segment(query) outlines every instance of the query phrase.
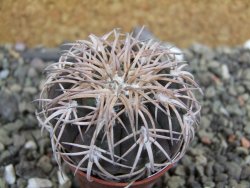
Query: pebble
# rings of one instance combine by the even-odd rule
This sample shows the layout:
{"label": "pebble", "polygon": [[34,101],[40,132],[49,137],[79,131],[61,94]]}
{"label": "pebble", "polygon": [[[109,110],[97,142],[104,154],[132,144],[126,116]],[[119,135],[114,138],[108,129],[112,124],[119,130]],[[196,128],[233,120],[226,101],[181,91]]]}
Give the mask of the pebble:
{"label": "pebble", "polygon": [[7,125],[4,125],[3,129],[9,133],[18,132],[24,125],[24,123],[20,120],[19,119],[15,121],[16,122],[5,124]]}
{"label": "pebble", "polygon": [[222,78],[226,80],[228,80],[230,77],[230,75],[227,65],[223,64],[222,67]]}
{"label": "pebble", "polygon": [[181,176],[185,177],[186,173],[185,167],[182,165],[178,165],[175,170],[175,174]]}
{"label": "pebble", "polygon": [[36,149],[37,147],[36,143],[32,140],[30,140],[26,142],[24,147],[27,149]]}
{"label": "pebble", "polygon": [[28,71],[27,77],[28,76],[31,78],[35,78],[38,74],[35,68],[31,67],[30,68]]}
{"label": "pebble", "polygon": [[13,122],[11,121],[15,120],[16,116],[18,112],[18,109],[15,107],[18,105],[17,100],[14,94],[9,92],[9,91],[2,89],[0,92],[0,116],[2,116],[3,120],[9,122]]}
{"label": "pebble", "polygon": [[0,142],[0,151],[1,153],[4,149],[5,148],[3,143]]}
{"label": "pebble", "polygon": [[10,86],[10,90],[13,92],[17,92],[17,93],[21,91],[22,89],[22,87],[21,86],[17,84],[14,84]]}
{"label": "pebble", "polygon": [[243,75],[244,79],[248,80],[249,82],[250,80],[250,68],[247,68],[249,69],[245,69],[243,72]]}
{"label": "pebble", "polygon": [[215,88],[212,86],[211,86],[207,88],[205,94],[205,95],[207,98],[211,98],[215,96],[216,94]]}
{"label": "pebble", "polygon": [[9,70],[7,69],[0,71],[0,79],[6,79],[7,78],[9,74]]}
{"label": "pebble", "polygon": [[45,173],[49,173],[52,169],[53,167],[50,161],[50,158],[47,156],[42,156],[39,160],[37,164],[37,166],[41,168]]}
{"label": "pebble", "polygon": [[192,164],[192,160],[190,156],[186,155],[181,159],[181,163],[186,167],[187,167],[191,166],[189,165]]}
{"label": "pebble", "polygon": [[246,156],[244,162],[245,160],[245,164],[250,164],[250,155],[248,156]]}
{"label": "pebble", "polygon": [[228,175],[223,173],[219,174],[215,176],[215,181],[218,182],[226,181],[228,179]]}
{"label": "pebble", "polygon": [[233,179],[229,179],[228,181],[229,183],[229,187],[233,187],[237,188],[238,186],[238,182],[237,181]]}
{"label": "pebble", "polygon": [[186,181],[182,178],[178,176],[172,176],[168,179],[167,183],[168,187],[171,188],[179,188],[184,186],[185,182]]}
{"label": "pebble", "polygon": [[38,177],[45,178],[46,176],[40,168],[36,168],[35,163],[34,161],[26,161],[29,159],[25,158],[29,156],[21,157],[24,158],[20,160],[19,164],[18,164],[14,167],[16,167],[16,174],[20,177],[25,178],[23,179],[28,179],[32,177]]}
{"label": "pebble", "polygon": [[205,172],[207,176],[212,177],[213,173],[214,173],[213,168],[214,163],[215,162],[212,161],[208,162],[208,163],[206,167]]}
{"label": "pebble", "polygon": [[14,134],[13,137],[13,142],[14,146],[19,147],[24,145],[25,141],[25,137],[22,135]]}
{"label": "pebble", "polygon": [[236,153],[240,155],[248,155],[249,154],[249,150],[247,148],[241,147],[237,147],[236,149]]}
{"label": "pebble", "polygon": [[16,180],[16,176],[14,168],[12,164],[5,166],[4,175],[5,181],[10,185],[14,184]]}
{"label": "pebble", "polygon": [[25,50],[26,49],[26,45],[23,43],[19,42],[15,44],[15,50],[21,52]]}
{"label": "pebble", "polygon": [[0,187],[3,188],[7,188],[7,186],[6,181],[2,178],[0,176]]}
{"label": "pebble", "polygon": [[[205,95],[196,97],[201,101],[202,106],[200,126],[196,129],[197,133],[189,149],[175,169],[169,172],[166,181],[166,187],[224,187],[249,188],[249,168],[250,164],[249,147],[250,129],[249,125],[250,115],[249,91],[250,93],[250,50],[241,48],[218,48],[212,49],[202,45],[197,45],[186,50],[191,66],[187,68],[193,72],[197,82],[201,85]],[[30,179],[36,177],[50,181],[52,187],[59,187],[64,185],[64,182],[58,173],[58,168],[52,154],[49,136],[45,134],[42,137],[34,115],[35,108],[31,101],[35,99],[41,88],[41,83],[45,81],[45,76],[42,76],[43,69],[49,63],[46,59],[51,58],[50,53],[44,53],[40,50],[33,50],[33,52],[29,49],[18,50],[14,48],[21,56],[12,52],[4,52],[0,46],[0,60],[4,63],[0,64],[0,75],[3,71],[0,81],[1,88],[0,93],[0,165],[0,187],[7,187],[4,177],[4,167],[10,163],[15,165],[16,179],[15,183],[10,187],[15,188],[27,188]],[[66,173],[72,187],[76,187],[71,174]],[[31,61],[21,59],[29,54]],[[6,69],[9,74],[6,76]],[[66,183],[66,187],[71,187]],[[38,53],[39,58],[35,57]],[[16,59],[12,58],[14,54]]]}
{"label": "pebble", "polygon": [[242,169],[240,165],[241,164],[239,164],[235,162],[226,162],[225,165],[226,170],[227,168],[228,175],[237,180],[239,180],[241,173]]}
{"label": "pebble", "polygon": [[249,188],[250,186],[250,185],[249,181],[241,181],[238,186],[237,188]]}
{"label": "pebble", "polygon": [[64,173],[60,171],[57,171],[57,175],[59,184],[59,188],[70,188],[71,186],[71,182],[68,176]]}
{"label": "pebble", "polygon": [[47,179],[37,178],[31,178],[28,180],[28,184],[27,188],[49,188],[53,186],[51,185],[53,185],[51,181]]}
{"label": "pebble", "polygon": [[33,87],[26,87],[22,89],[24,90],[23,91],[26,93],[34,95],[36,92],[37,94],[37,89]]}
{"label": "pebble", "polygon": [[249,179],[250,181],[250,166],[248,165],[249,166],[244,166],[241,173],[241,179],[246,179],[244,180]]}
{"label": "pebble", "polygon": [[246,41],[243,46],[245,47],[243,48],[250,49],[250,39]]}
{"label": "pebble", "polygon": [[208,182],[204,182],[204,188],[214,188],[215,186],[215,182],[211,181],[206,181]]}
{"label": "pebble", "polygon": [[13,142],[13,141],[9,135],[7,131],[2,128],[0,128],[0,143],[5,146],[11,145]]}
{"label": "pebble", "polygon": [[243,137],[242,139],[241,137],[241,143],[242,147],[246,148],[246,149],[250,148],[250,142],[247,138]]}
{"label": "pebble", "polygon": [[196,171],[198,172],[199,176],[203,177],[204,175],[204,167],[203,166],[198,164],[199,165],[195,165]]}
{"label": "pebble", "polygon": [[196,161],[196,164],[201,165],[205,165],[203,166],[207,165],[207,158],[203,155],[199,155],[195,157]]}
{"label": "pebble", "polygon": [[201,125],[200,126],[204,128],[208,128],[209,127],[211,122],[206,116],[202,116],[201,119]]}
{"label": "pebble", "polygon": [[24,179],[19,178],[17,181],[17,188],[26,188],[27,186],[27,181]]}
{"label": "pebble", "polygon": [[36,58],[32,59],[32,61],[30,63],[33,68],[36,68],[34,69],[40,72],[43,71],[44,67],[45,69],[45,65],[44,61],[38,58]]}

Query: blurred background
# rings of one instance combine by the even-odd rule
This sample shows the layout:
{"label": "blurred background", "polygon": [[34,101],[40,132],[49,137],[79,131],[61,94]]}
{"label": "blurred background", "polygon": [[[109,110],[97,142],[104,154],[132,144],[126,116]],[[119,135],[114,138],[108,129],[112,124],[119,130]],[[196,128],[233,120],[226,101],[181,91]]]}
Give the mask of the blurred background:
{"label": "blurred background", "polygon": [[66,40],[73,40],[86,38],[91,33],[101,35],[115,28],[122,28],[123,31],[131,31],[133,27],[140,25],[145,25],[157,36],[162,40],[171,42],[181,47],[187,47],[196,42],[205,44],[210,46],[227,45],[238,45],[250,38],[250,26],[249,22],[250,14],[250,1],[246,0],[222,0],[218,1],[214,0],[204,0],[200,1],[194,0],[177,1],[171,0],[160,0],[156,1],[144,0],[133,0],[128,1],[122,0],[104,0],[100,1],[94,0],[89,1],[85,0],[62,0],[58,1],[54,0],[24,0],[20,1],[12,0],[0,0],[0,42],[8,43],[23,42],[31,46],[41,44],[45,46],[56,46]]}
{"label": "blurred background", "polygon": [[115,28],[121,28],[123,32],[131,32],[134,27],[144,25],[160,40],[169,42],[181,49],[188,64],[187,68],[194,76],[196,81],[202,88],[204,95],[196,95],[202,106],[200,124],[196,131],[195,137],[186,154],[178,164],[167,172],[155,188],[250,188],[250,182],[250,40],[250,0],[244,0],[159,0],[155,1],[137,0],[7,0],[0,0],[0,188],[38,188],[42,187],[65,188],[79,188],[78,183],[66,164],[62,166],[66,175],[63,179],[53,155],[49,135],[46,133],[42,134],[35,115],[37,104],[31,102],[38,98],[46,78],[44,68],[52,63],[57,62],[63,47],[59,47],[64,41],[74,41],[80,39],[86,39],[89,34],[103,35]]}

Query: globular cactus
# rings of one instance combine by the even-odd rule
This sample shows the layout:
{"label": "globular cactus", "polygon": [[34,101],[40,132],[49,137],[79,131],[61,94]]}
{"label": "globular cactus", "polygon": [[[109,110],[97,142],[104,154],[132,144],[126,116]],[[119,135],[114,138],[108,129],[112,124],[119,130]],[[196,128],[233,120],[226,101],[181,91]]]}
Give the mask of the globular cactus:
{"label": "globular cactus", "polygon": [[92,176],[111,181],[122,182],[131,182],[151,176],[169,165],[176,163],[184,154],[194,135],[195,125],[199,117],[200,106],[194,95],[194,91],[200,90],[191,73],[182,69],[187,65],[176,57],[181,54],[175,53],[168,47],[152,39],[144,41],[139,40],[141,32],[134,36],[130,33],[121,34],[118,30],[114,30],[101,37],[90,35],[90,40],[80,40],[72,44],[61,56],[58,63],[52,64],[46,68],[48,76],[39,100],[41,105],[37,115],[39,122],[50,134],[53,151],[59,164],[62,159],[75,169],[85,172],[90,181]]}

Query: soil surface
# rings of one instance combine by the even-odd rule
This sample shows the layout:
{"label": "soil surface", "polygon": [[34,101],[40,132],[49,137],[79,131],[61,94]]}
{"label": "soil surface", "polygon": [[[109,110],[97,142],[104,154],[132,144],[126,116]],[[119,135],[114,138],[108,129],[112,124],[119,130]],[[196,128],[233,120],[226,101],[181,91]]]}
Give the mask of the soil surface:
{"label": "soil surface", "polygon": [[250,26],[249,22],[250,14],[250,1],[246,0],[238,1],[232,0],[210,1],[206,0],[202,1],[192,0],[178,1],[168,0],[148,1],[140,0],[126,1],[104,0],[100,1],[94,0],[89,1],[85,0],[55,1],[57,0],[24,0],[20,1],[12,0],[0,0],[0,42],[4,43],[8,42],[12,43],[19,42],[24,42],[30,46],[34,46],[40,44],[47,46],[56,46],[66,40],[73,40],[86,38],[90,33],[103,34],[115,28],[121,28],[126,32],[131,31],[134,26],[141,25],[146,25],[162,40],[171,42],[181,47],[187,47],[191,44],[196,42],[205,44],[210,46],[227,45],[237,45],[242,43],[250,38]]}
{"label": "soil surface", "polygon": [[[200,125],[196,131],[195,137],[186,154],[173,168],[168,171],[162,179],[162,184],[156,185],[157,188],[200,188],[204,187],[217,188],[233,187],[242,188],[250,188],[250,182],[250,94],[250,48],[240,46],[236,48],[223,47],[214,49],[197,44],[184,50],[185,58],[189,63],[188,70],[193,73],[197,81],[204,91],[204,95],[198,98],[202,105]],[[31,102],[39,97],[45,78],[43,71],[45,67],[58,60],[58,49],[38,48],[26,48],[24,44],[20,43],[15,45],[0,45],[0,188],[33,188],[37,187],[68,188],[78,188],[77,181],[66,165],[62,165],[66,176],[62,177],[52,152],[49,135],[45,133],[42,134],[35,116],[36,104]]]}

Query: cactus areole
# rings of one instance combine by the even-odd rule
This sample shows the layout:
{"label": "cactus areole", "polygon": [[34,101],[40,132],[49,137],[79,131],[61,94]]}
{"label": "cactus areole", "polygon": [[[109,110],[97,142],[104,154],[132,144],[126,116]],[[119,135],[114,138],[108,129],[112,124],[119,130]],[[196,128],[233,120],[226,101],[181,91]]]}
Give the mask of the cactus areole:
{"label": "cactus areole", "polygon": [[53,152],[60,167],[62,159],[77,171],[81,171],[85,173],[88,180],[91,181],[93,177],[109,181],[125,183],[133,182],[144,179],[153,175],[170,165],[177,162],[184,154],[194,135],[195,126],[199,117],[200,106],[194,95],[196,91],[200,92],[200,88],[194,80],[193,75],[182,69],[187,65],[176,56],[181,55],[174,52],[170,48],[152,39],[153,40],[139,41],[140,31],[136,37],[129,33],[123,34],[118,30],[114,30],[101,37],[90,35],[88,40],[81,40],[69,44],[69,49],[62,54],[58,62],[50,65],[46,68],[47,76],[40,98],[40,107],[37,113],[37,118],[42,128],[49,131]]}

